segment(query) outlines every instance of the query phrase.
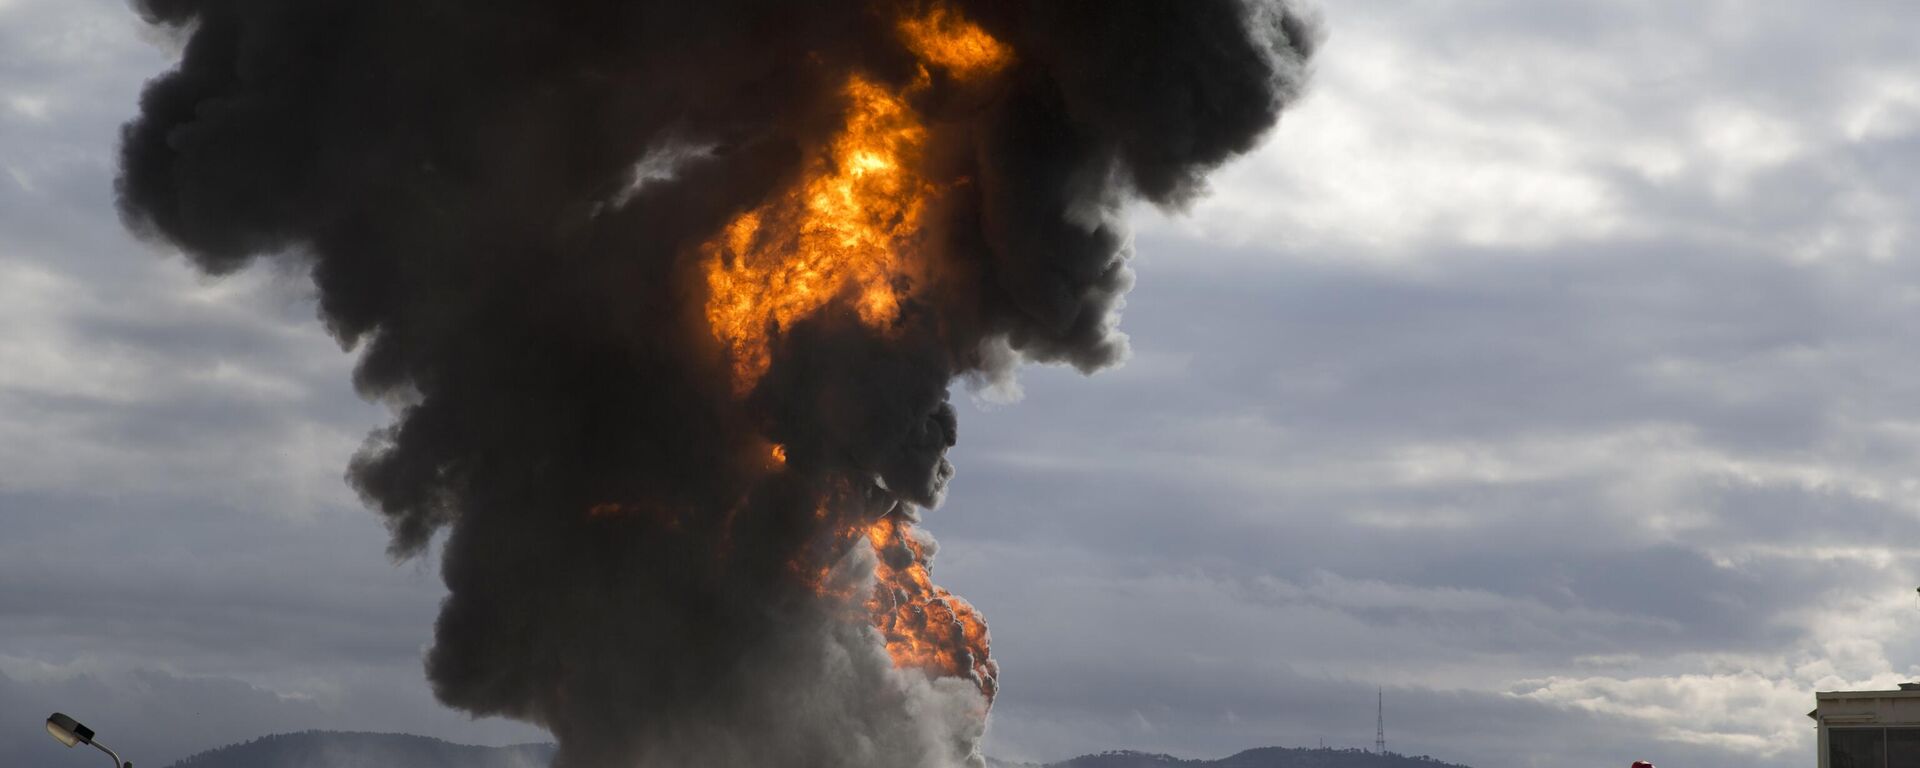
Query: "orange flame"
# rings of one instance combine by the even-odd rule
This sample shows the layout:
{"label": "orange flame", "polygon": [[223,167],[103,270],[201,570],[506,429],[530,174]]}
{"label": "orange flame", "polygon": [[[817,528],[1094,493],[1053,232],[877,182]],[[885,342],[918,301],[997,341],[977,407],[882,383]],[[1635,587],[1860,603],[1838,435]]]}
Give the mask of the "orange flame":
{"label": "orange flame", "polygon": [[875,590],[866,605],[873,625],[881,632],[895,666],[921,669],[931,675],[971,678],[990,702],[997,691],[997,665],[989,656],[990,638],[985,620],[969,602],[932,583],[926,545],[916,537],[909,523],[891,514],[869,525],[867,535],[877,557]]}
{"label": "orange flame", "polygon": [[[939,189],[919,171],[927,131],[902,92],[894,92],[857,74],[842,89],[847,103],[846,126],[793,190],[730,221],[719,236],[702,246],[709,296],[704,314],[712,331],[731,357],[736,392],[749,391],[771,364],[773,338],[799,320],[845,296],[867,326],[884,329],[898,318],[902,302],[914,290],[911,257],[928,200]],[[925,15],[900,22],[902,42],[921,59],[964,79],[996,72],[1012,60],[1008,49],[985,32],[942,6]],[[925,76],[907,90],[925,87]]]}
{"label": "orange flame", "polygon": [[898,27],[904,43],[921,60],[945,68],[959,79],[971,79],[998,71],[1013,59],[1007,48],[983,30],[945,7],[935,7],[927,15],[903,20]]}
{"label": "orange flame", "polygon": [[926,133],[902,97],[856,75],[845,88],[849,124],[801,185],[780,199],[737,217],[718,239],[702,247],[709,260],[707,321],[732,356],[736,389],[748,390],[770,366],[772,336],[849,291],[862,322],[883,328],[897,317],[905,284],[901,255],[921,225],[921,215],[934,186],[914,170]]}
{"label": "orange flame", "polygon": [[[940,189],[921,172],[928,131],[907,97],[931,82],[923,66],[920,79],[897,92],[855,73],[843,88],[847,122],[793,188],[729,222],[715,238],[700,247],[709,294],[704,312],[711,331],[728,356],[736,395],[750,391],[771,366],[775,342],[793,324],[837,302],[851,309],[866,326],[886,332],[898,319],[920,276],[916,244],[928,202]],[[789,572],[821,598],[861,608],[882,637],[895,666],[972,679],[990,701],[997,691],[997,667],[989,657],[986,622],[968,602],[931,583],[926,544],[916,537],[910,520],[891,513],[874,522],[843,510],[843,501],[828,493],[815,509],[837,551],[865,537],[878,557],[873,590],[862,607],[849,584],[835,583],[835,569],[802,555],[788,562]],[[960,81],[992,75],[1012,62],[1010,49],[945,6],[937,5],[924,15],[902,20],[897,28],[902,44],[926,65],[940,67]],[[786,447],[776,444],[769,449],[775,466],[785,465]]]}

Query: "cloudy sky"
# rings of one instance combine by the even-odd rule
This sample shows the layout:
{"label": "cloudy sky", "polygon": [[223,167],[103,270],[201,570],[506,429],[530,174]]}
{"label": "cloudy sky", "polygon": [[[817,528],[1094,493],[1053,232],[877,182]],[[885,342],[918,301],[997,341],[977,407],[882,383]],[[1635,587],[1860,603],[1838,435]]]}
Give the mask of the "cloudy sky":
{"label": "cloudy sky", "polygon": [[[1332,1],[1313,91],[1260,152],[1218,175],[1212,196],[1181,215],[1136,211],[1139,283],[1125,313],[1134,359],[1097,377],[1030,368],[1014,393],[961,388],[960,477],[927,524],[943,541],[937,575],[988,613],[1004,675],[989,752],[1025,760],[1125,747],[1209,758],[1260,745],[1371,745],[1375,688],[1385,689],[1390,747],[1485,768],[1592,765],[1800,766],[1812,759],[1811,692],[1920,678],[1920,357],[1920,265],[1913,231],[1920,181],[1920,7],[1905,2]],[[419,663],[441,591],[434,562],[391,563],[382,528],[340,480],[348,457],[386,413],[351,393],[351,359],[323,334],[302,275],[261,267],[224,279],[199,278],[181,257],[127,236],[112,209],[113,146],[141,85],[174,55],[117,0],[0,0],[0,750],[0,764],[65,765],[39,720],[55,708],[81,716],[144,766],[263,733],[314,728],[401,730],[484,744],[543,739],[536,729],[442,711],[425,688]]]}

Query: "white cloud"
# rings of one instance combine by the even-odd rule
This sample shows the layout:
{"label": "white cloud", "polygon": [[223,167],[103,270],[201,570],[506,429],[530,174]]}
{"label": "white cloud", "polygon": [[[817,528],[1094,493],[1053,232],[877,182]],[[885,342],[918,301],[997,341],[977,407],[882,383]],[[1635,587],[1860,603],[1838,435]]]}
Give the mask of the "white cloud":
{"label": "white cloud", "polygon": [[1910,136],[1920,129],[1920,71],[1879,71],[1866,74],[1854,88],[1855,92],[1839,113],[1839,130],[1847,140],[1857,143],[1891,140]]}
{"label": "white cloud", "polygon": [[1313,90],[1302,104],[1286,115],[1267,149],[1226,169],[1213,180],[1214,195],[1200,202],[1191,215],[1176,221],[1149,220],[1148,232],[1173,228],[1184,236],[1314,254],[1340,246],[1345,257],[1412,259],[1423,248],[1450,242],[1481,246],[1539,246],[1601,237],[1619,228],[1621,213],[1603,181],[1581,162],[1579,138],[1543,121],[1492,119],[1459,106],[1461,93],[1486,86],[1466,64],[1441,60],[1402,41],[1369,38],[1366,30],[1339,30],[1324,51]]}
{"label": "white cloud", "polygon": [[1808,690],[1791,681],[1768,679],[1752,672],[1723,675],[1679,675],[1625,679],[1604,677],[1556,678],[1524,682],[1518,695],[1534,700],[1641,721],[1662,740],[1711,746],[1735,753],[1768,758],[1809,751],[1811,734],[1802,712],[1810,708]]}

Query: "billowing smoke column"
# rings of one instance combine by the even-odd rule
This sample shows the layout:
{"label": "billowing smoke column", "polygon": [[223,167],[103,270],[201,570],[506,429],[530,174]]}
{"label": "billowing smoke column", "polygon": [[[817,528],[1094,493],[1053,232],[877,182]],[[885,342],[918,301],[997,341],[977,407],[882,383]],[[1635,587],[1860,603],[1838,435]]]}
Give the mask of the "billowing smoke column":
{"label": "billowing smoke column", "polygon": [[955,376],[998,378],[1019,361],[1062,362],[1090,372],[1125,355],[1114,314],[1131,281],[1120,208],[1134,197],[1174,207],[1199,194],[1204,173],[1253,146],[1299,89],[1317,34],[1293,7],[1236,0],[868,0],[861,2],[566,0],[140,0],[143,14],[186,38],[179,67],[150,83],[124,136],[120,191],[124,217],[136,231],[177,244],[208,274],[226,274],[263,255],[310,265],[323,320],[345,348],[360,350],[355,386],[398,412],[353,461],[348,478],[389,525],[396,557],[418,556],[442,530],[445,600],[425,667],[440,700],[475,714],[522,718],[553,730],[562,766],[951,766],[973,761],[998,680],[979,613],[929,581],[933,542],[914,525],[943,495],[956,428],[947,390]]}

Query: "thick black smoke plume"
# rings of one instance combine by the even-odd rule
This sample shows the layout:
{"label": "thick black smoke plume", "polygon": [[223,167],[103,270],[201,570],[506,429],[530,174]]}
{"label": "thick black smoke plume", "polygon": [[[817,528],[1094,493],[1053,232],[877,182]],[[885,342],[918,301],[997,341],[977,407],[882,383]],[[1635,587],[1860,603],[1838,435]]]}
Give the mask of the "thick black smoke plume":
{"label": "thick black smoke plume", "polygon": [[[1253,146],[1298,92],[1318,35],[1304,15],[1278,0],[948,0],[941,7],[978,25],[1012,51],[1011,65],[985,82],[960,83],[938,72],[911,98],[928,129],[927,174],[940,184],[917,256],[928,265],[892,327],[877,330],[836,306],[780,330],[768,373],[742,396],[705,320],[702,246],[736,216],[793,184],[842,124],[850,74],[903,90],[924,71],[900,38],[899,20],[934,11],[929,0],[821,2],[746,0],[138,0],[144,16],[186,38],[179,66],[150,83],[124,136],[119,199],[132,229],[177,244],[208,274],[227,274],[264,255],[310,264],[323,320],[345,348],[360,350],[356,388],[397,408],[394,425],[371,436],[347,476],[390,526],[395,556],[416,556],[444,529],[445,599],[426,671],[441,701],[476,714],[517,717],[551,728],[561,746],[557,766],[948,766],[969,760],[985,720],[977,682],[895,670],[873,629],[831,610],[820,586],[795,576],[831,554],[862,579],[873,558],[833,538],[828,522],[938,504],[955,429],[946,389],[957,375],[997,375],[1019,360],[1063,362],[1091,372],[1125,355],[1114,315],[1131,280],[1121,206],[1135,197],[1176,208],[1200,193],[1205,173]],[[769,468],[772,444],[785,445],[786,464]]]}

